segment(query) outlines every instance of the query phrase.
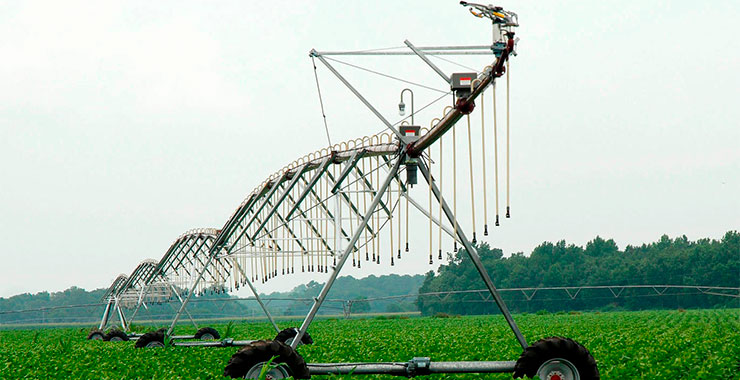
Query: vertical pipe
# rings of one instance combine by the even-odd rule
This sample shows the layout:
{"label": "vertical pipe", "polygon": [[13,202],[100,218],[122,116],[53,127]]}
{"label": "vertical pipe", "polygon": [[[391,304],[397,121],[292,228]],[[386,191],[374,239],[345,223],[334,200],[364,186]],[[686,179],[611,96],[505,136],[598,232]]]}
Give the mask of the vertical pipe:
{"label": "vertical pipe", "polygon": [[506,145],[507,143],[506,152],[506,218],[510,218],[510,69],[510,63],[507,59],[506,66],[507,64],[506,77],[506,96],[507,100],[506,105]]}
{"label": "vertical pipe", "polygon": [[[452,221],[455,233],[457,235],[458,228],[457,215],[457,186],[456,163],[456,130],[455,126],[452,127],[453,135],[453,158],[452,156],[453,164],[453,212],[455,216]],[[457,244],[457,238],[454,241],[454,252],[457,252],[458,249]]]}
{"label": "vertical pipe", "polygon": [[494,183],[495,191],[495,226],[500,226],[499,217],[499,187],[498,164],[498,153],[497,130],[497,120],[496,97],[496,83],[494,82],[492,90],[493,105],[493,119],[494,151],[494,175],[495,179]]}
{"label": "vertical pipe", "polygon": [[[439,187],[441,192],[443,188],[443,142],[444,138],[440,136],[439,141]],[[439,217],[440,223],[439,227],[438,244],[438,260],[442,260],[442,228],[443,212],[441,202],[439,205]],[[431,208],[430,211],[431,214]]]}
{"label": "vertical pipe", "polygon": [[481,114],[481,133],[482,161],[483,196],[484,214],[484,236],[488,236],[487,213],[487,199],[488,195],[487,190],[486,167],[486,154],[485,147],[486,143],[485,136],[485,127],[484,122],[485,118],[484,107],[484,92],[481,92],[481,100],[480,104]]}
{"label": "vertical pipe", "polygon": [[470,114],[466,115],[467,122],[469,163],[470,188],[471,200],[472,229],[472,241],[474,245],[476,242],[476,231],[475,208],[475,198],[473,169],[472,148],[472,136],[471,138],[472,130],[471,132]]}

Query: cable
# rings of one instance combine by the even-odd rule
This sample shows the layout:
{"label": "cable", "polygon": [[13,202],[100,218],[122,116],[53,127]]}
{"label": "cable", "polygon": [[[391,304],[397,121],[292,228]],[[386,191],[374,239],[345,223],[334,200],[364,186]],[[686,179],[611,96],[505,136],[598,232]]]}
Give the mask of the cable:
{"label": "cable", "polygon": [[355,68],[361,70],[385,77],[423,88],[441,93],[448,93],[442,90],[417,83],[406,80],[386,74],[369,69],[356,65],[328,57],[323,57],[326,59]]}
{"label": "cable", "polygon": [[317,88],[323,120],[325,127],[326,134],[329,146],[331,148],[333,144],[331,142],[326,117],[324,109],[323,101],[320,89],[317,73],[317,68],[315,64],[315,60],[313,56],[311,58],[314,71]]}
{"label": "cable", "polygon": [[425,55],[430,56],[442,60],[457,66],[473,71],[477,74],[481,73],[480,72],[480,71],[470,67],[451,60],[435,54],[428,54],[428,53]]}

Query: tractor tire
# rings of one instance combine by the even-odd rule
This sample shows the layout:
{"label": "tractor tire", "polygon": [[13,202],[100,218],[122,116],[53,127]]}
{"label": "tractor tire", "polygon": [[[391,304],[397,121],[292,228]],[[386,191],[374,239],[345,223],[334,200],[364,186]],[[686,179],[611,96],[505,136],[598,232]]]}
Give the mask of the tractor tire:
{"label": "tractor tire", "polygon": [[121,341],[128,341],[130,336],[121,330],[117,329],[112,329],[106,334],[105,335],[103,340],[106,341],[114,341],[112,342]]}
{"label": "tractor tire", "polygon": [[220,335],[218,331],[216,329],[209,327],[204,327],[200,329],[195,333],[194,337],[195,339],[206,340],[215,340],[220,339]]}
{"label": "tractor tire", "polygon": [[164,342],[166,329],[165,331],[159,330],[148,332],[144,334],[136,341],[135,346],[137,348],[148,348],[163,347],[165,346]]}
{"label": "tractor tire", "polygon": [[[291,345],[293,339],[297,336],[298,332],[298,328],[286,328],[277,334],[274,340],[284,343],[288,345]],[[313,344],[313,340],[308,332],[306,331],[299,344],[299,345],[304,344],[306,345]]]}
{"label": "tractor tire", "polygon": [[281,342],[266,340],[262,340],[252,342],[238,351],[232,356],[224,370],[224,376],[235,378],[239,378],[258,379],[262,366],[275,357],[272,364],[277,366],[270,370],[267,377],[273,379],[284,379],[291,376],[296,379],[310,379],[310,374],[304,359],[294,350],[289,346]]}
{"label": "tractor tire", "polygon": [[564,380],[573,379],[577,377],[581,380],[599,380],[600,376],[595,359],[585,347],[571,339],[562,337],[549,337],[538,341],[525,349],[516,363],[513,378],[519,378],[526,376],[532,379],[535,375],[544,380]]}
{"label": "tractor tire", "polygon": [[104,340],[105,336],[105,334],[102,330],[95,328],[89,332],[89,333],[87,337],[88,340]]}

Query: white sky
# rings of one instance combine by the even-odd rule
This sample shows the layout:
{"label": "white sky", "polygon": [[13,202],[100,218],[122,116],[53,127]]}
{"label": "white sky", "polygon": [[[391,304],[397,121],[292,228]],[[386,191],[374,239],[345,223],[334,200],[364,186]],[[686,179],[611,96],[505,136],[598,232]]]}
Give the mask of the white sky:
{"label": "white sky", "polygon": [[[308,51],[361,49],[403,45],[404,38],[418,45],[490,44],[490,24],[469,15],[456,1],[248,2],[133,1],[117,2],[1,2],[0,12],[0,296],[79,286],[88,289],[107,287],[118,273],[128,273],[144,258],[160,258],[178,234],[195,227],[220,227],[252,188],[283,165],[326,144]],[[583,244],[597,235],[614,238],[621,247],[655,240],[662,234],[720,238],[727,230],[740,228],[740,109],[738,99],[740,84],[740,4],[735,1],[622,1],[500,2],[520,15],[520,54],[512,62],[512,215],[488,241],[507,252],[528,251],[547,239]],[[383,126],[325,68],[318,68],[333,142],[378,132]],[[406,85],[336,65],[390,120],[397,121],[398,94]],[[444,83],[415,57],[387,59],[345,58],[350,61],[444,89]],[[422,273],[430,270],[424,253],[393,268],[384,265],[342,274]],[[262,292],[284,290],[310,278],[306,275],[259,287]],[[415,88],[417,108],[433,98],[436,93]],[[489,58],[471,57],[458,60],[477,69],[490,63]],[[434,106],[417,118],[424,126],[442,110]],[[436,60],[449,73],[460,68]],[[314,273],[310,277],[322,282],[325,276]]]}

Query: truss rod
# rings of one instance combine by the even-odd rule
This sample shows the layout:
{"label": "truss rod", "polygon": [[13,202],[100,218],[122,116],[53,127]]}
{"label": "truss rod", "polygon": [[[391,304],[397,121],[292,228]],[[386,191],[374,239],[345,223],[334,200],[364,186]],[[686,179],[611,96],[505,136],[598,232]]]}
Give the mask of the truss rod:
{"label": "truss rod", "polygon": [[240,272],[246,281],[250,289],[255,297],[255,299],[259,304],[265,313],[270,322],[278,333],[281,331],[279,327],[276,323],[269,311],[258,294],[257,290],[255,288],[252,283],[249,279],[249,277],[239,263],[234,259],[234,263],[236,267]]}
{"label": "truss rod", "polygon": [[379,190],[376,194],[368,209],[367,209],[360,226],[356,229],[347,247],[342,254],[330,277],[325,284],[319,295],[315,300],[291,345],[294,350],[303,337],[321,305],[327,297],[328,293],[350,255],[351,251],[363,232],[363,228],[360,228],[362,224],[367,224],[373,215],[375,209],[378,205],[385,191],[389,186],[399,169],[403,157],[398,157],[396,162]]}
{"label": "truss rod", "polygon": [[404,43],[418,56],[439,75],[443,78],[448,85],[451,83],[450,77],[445,74],[442,70],[427,58],[424,52],[418,49],[409,41],[405,39]]}
{"label": "truss rod", "polygon": [[316,55],[316,50],[311,50],[310,55],[318,58],[341,82],[347,86],[349,90],[355,94],[361,102],[367,106],[387,127],[390,131],[391,130],[401,141],[403,136],[374,106],[365,98],[332,66],[327,62],[325,58],[319,55]]}
{"label": "truss rod", "polygon": [[[528,347],[526,340],[519,329],[511,314],[492,281],[479,256],[476,250],[465,236],[462,227],[455,230],[458,237],[479,273],[492,296],[523,349]],[[450,209],[433,180],[426,164],[423,160],[419,160],[418,167],[421,171],[425,179],[431,187],[433,193],[437,200],[441,205],[448,220],[452,224],[456,223],[455,216]]]}
{"label": "truss rod", "polygon": [[[266,215],[263,221],[255,231],[252,235],[252,241],[257,237],[259,233],[266,225],[269,221],[270,217],[275,213],[285,199],[289,193],[302,177],[308,165],[309,164],[305,164],[294,174],[293,178],[284,190],[282,194],[278,198],[275,203]],[[329,161],[329,158],[325,159]]]}

